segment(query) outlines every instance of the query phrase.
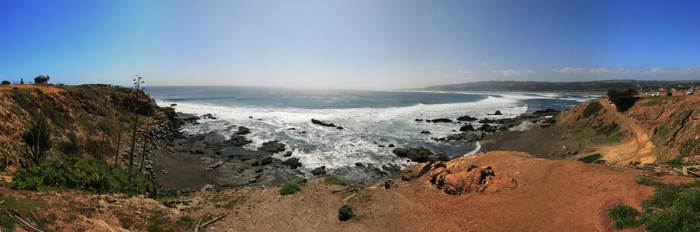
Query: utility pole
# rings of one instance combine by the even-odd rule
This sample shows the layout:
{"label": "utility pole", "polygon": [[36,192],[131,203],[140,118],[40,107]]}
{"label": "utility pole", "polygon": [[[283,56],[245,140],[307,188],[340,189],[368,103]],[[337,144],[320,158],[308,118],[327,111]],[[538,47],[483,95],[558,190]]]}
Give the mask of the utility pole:
{"label": "utility pole", "polygon": [[138,116],[138,112],[140,103],[139,94],[142,89],[141,84],[145,83],[145,81],[142,81],[142,77],[139,77],[137,74],[137,78],[133,80],[134,82],[135,92],[135,96],[134,100],[136,104],[134,114],[134,124],[132,138],[132,146],[129,159],[129,163],[128,168],[129,172],[131,172],[133,164],[133,161],[136,143],[137,136]]}

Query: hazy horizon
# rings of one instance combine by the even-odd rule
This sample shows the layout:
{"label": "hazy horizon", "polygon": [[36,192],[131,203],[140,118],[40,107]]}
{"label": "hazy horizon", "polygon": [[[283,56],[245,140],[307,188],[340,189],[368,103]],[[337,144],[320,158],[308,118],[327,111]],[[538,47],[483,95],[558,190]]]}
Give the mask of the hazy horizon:
{"label": "hazy horizon", "polygon": [[39,75],[51,75],[51,82],[68,84],[107,83],[128,86],[136,75],[143,76],[147,86],[215,86],[219,85],[280,87],[310,89],[353,89],[376,90],[421,88],[429,86],[495,80],[567,82],[618,79],[655,80],[700,80],[700,30],[700,17],[694,11],[700,8],[700,2],[688,1],[667,2],[645,1],[216,1],[81,1],[0,1],[0,32],[0,80],[29,81]]}

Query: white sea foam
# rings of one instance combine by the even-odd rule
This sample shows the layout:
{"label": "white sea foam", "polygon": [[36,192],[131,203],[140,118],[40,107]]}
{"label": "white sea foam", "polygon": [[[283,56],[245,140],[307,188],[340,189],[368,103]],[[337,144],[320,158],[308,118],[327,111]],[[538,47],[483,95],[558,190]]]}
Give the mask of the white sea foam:
{"label": "white sea foam", "polygon": [[[225,130],[231,125],[250,127],[252,133],[246,136],[254,142],[245,147],[249,149],[256,149],[266,142],[272,140],[280,140],[294,150],[293,156],[299,158],[303,165],[302,169],[307,171],[320,166],[325,166],[331,173],[336,169],[360,163],[382,165],[392,164],[403,166],[411,164],[393,154],[387,144],[393,144],[399,147],[427,147],[444,153],[452,157],[475,154],[481,150],[481,144],[452,143],[436,142],[431,137],[444,137],[454,133],[462,124],[415,122],[414,119],[456,118],[465,115],[480,118],[511,118],[526,112],[529,107],[518,102],[522,99],[549,99],[563,96],[559,94],[490,94],[485,98],[476,102],[441,104],[420,104],[404,107],[368,108],[322,109],[281,108],[193,103],[185,101],[177,102],[176,111],[200,115],[210,113],[218,119],[202,119],[199,125],[188,125],[183,128],[184,133],[197,134],[215,132],[229,139],[236,131]],[[343,130],[311,124],[311,118],[341,126]],[[162,106],[169,106],[172,102],[157,98],[156,103]],[[430,131],[431,135],[422,135],[420,131]],[[504,115],[491,115],[497,110]],[[283,154],[276,154],[280,159]],[[334,101],[343,100],[330,98]],[[463,153],[466,148],[468,153]]]}

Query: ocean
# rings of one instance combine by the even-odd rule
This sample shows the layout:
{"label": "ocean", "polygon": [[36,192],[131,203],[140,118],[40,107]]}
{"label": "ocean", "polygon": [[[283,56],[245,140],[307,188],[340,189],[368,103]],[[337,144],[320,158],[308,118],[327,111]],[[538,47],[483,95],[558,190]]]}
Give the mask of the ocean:
{"label": "ocean", "polygon": [[[214,133],[228,140],[235,131],[226,129],[233,125],[249,127],[252,133],[245,136],[254,142],[244,149],[255,150],[267,141],[277,140],[287,145],[287,150],[293,150],[293,157],[299,158],[302,164],[301,171],[309,176],[312,169],[322,166],[330,173],[350,181],[367,181],[372,179],[355,163],[370,164],[376,167],[391,165],[403,167],[412,164],[393,154],[389,143],[399,147],[425,147],[436,153],[442,153],[451,159],[480,152],[482,147],[477,143],[433,141],[433,137],[444,137],[456,133],[463,124],[415,122],[415,119],[449,118],[455,122],[457,117],[467,115],[479,118],[511,118],[545,109],[566,110],[578,103],[600,97],[599,95],[560,94],[554,93],[519,93],[391,91],[327,90],[308,90],[262,87],[211,86],[207,87],[149,87],[145,90],[154,98],[159,106],[177,104],[174,108],[178,112],[200,115],[211,113],[217,119],[199,119],[200,124],[183,126],[182,132],[186,134]],[[311,118],[340,126],[343,130],[312,124]],[[281,152],[272,156],[283,160],[287,159]],[[497,110],[504,115],[491,115]],[[428,130],[431,134],[426,135],[421,133]]]}

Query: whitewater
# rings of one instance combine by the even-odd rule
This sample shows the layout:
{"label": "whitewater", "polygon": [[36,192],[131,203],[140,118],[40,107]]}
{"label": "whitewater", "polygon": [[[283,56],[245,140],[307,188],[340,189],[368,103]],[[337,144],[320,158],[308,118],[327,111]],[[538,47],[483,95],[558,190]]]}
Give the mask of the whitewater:
{"label": "whitewater", "polygon": [[[299,90],[276,88],[248,87],[230,87],[151,87],[148,91],[159,106],[167,107],[173,104],[177,112],[199,115],[211,114],[217,119],[200,119],[199,124],[183,126],[182,133],[190,135],[212,133],[226,139],[230,138],[237,130],[230,130],[231,126],[243,126],[251,129],[251,133],[245,136],[254,142],[246,145],[244,149],[255,150],[268,141],[277,140],[287,145],[287,150],[293,152],[292,157],[300,158],[302,172],[309,174],[312,169],[323,166],[331,173],[352,181],[367,179],[355,170],[357,164],[370,164],[376,167],[389,166],[404,167],[412,163],[393,154],[393,147],[422,147],[444,154],[451,159],[480,152],[481,146],[477,143],[436,141],[432,139],[455,134],[463,124],[418,122],[414,119],[448,118],[454,121],[458,117],[466,115],[479,118],[512,118],[538,110],[548,109],[565,110],[578,103],[599,97],[594,95],[539,93],[476,93],[387,91],[317,90]],[[325,127],[311,123],[312,118],[344,128]],[[287,159],[282,152],[272,156],[281,159]],[[503,115],[489,115],[498,110]],[[472,122],[476,128],[480,123]],[[421,134],[424,130],[431,134]]]}

